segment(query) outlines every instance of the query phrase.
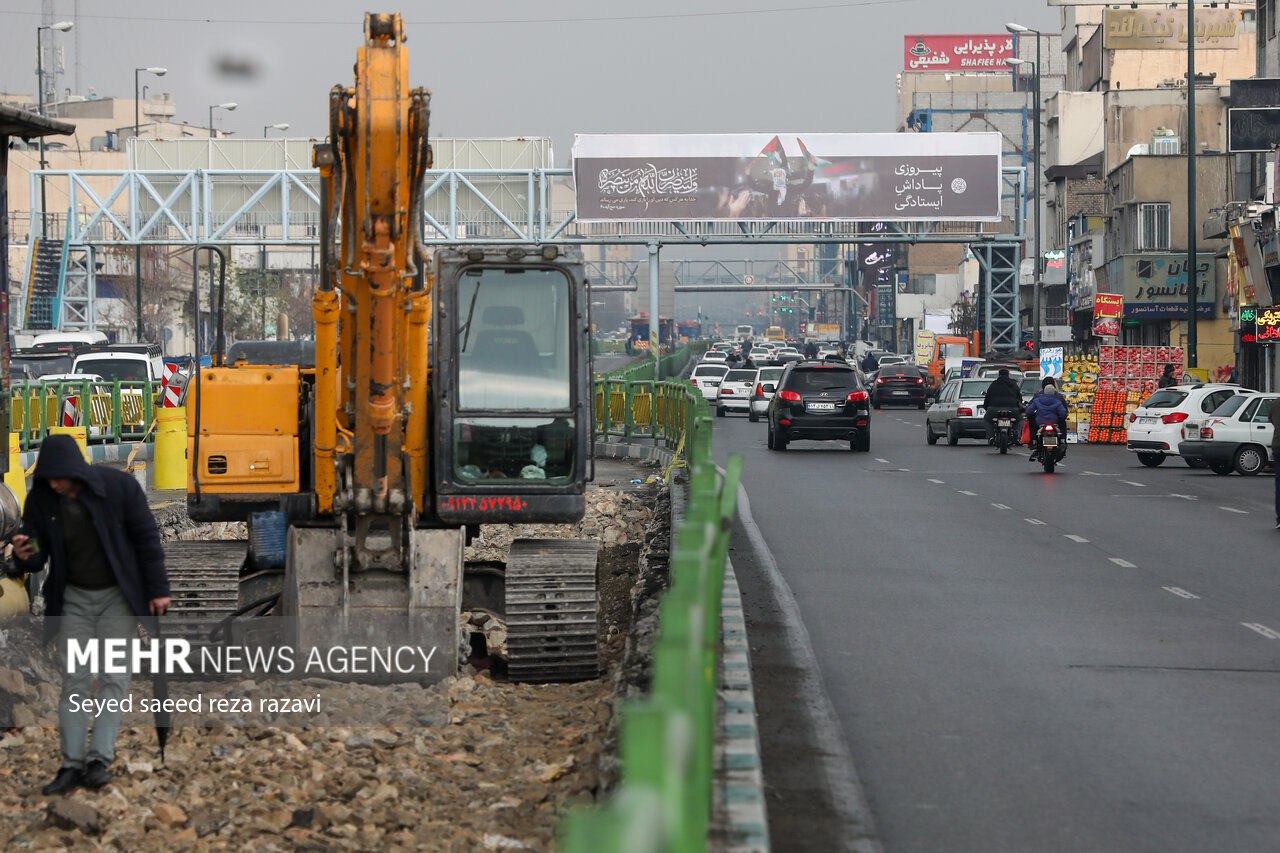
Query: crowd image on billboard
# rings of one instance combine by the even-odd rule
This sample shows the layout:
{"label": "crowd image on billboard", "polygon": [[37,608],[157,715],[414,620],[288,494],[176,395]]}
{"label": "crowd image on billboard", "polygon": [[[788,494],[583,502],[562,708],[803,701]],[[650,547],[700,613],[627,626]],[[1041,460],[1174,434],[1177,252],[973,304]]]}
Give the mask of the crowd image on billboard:
{"label": "crowd image on billboard", "polygon": [[789,155],[780,136],[775,135],[754,157],[739,159],[735,186],[718,188],[718,218],[763,220],[778,219],[829,218],[849,209],[860,196],[869,195],[875,189],[876,175],[871,165],[844,158],[838,163],[815,156],[799,137],[795,138],[794,155]]}

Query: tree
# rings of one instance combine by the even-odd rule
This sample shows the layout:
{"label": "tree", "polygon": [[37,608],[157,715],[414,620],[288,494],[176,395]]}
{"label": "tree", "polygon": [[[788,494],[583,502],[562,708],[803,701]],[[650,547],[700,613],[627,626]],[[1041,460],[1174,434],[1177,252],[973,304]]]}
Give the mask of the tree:
{"label": "tree", "polygon": [[968,293],[962,292],[951,308],[951,316],[950,329],[953,334],[968,336],[977,331],[977,307],[976,300],[971,300]]}
{"label": "tree", "polygon": [[[163,343],[164,331],[180,320],[190,323],[191,268],[189,251],[185,247],[165,246],[142,246],[141,251],[142,330],[145,342]],[[106,325],[120,329],[125,340],[134,340],[138,324],[138,303],[133,274],[137,255],[132,247],[119,247],[106,250],[114,268],[129,270],[130,275],[120,277],[118,297],[105,306],[102,313]]]}

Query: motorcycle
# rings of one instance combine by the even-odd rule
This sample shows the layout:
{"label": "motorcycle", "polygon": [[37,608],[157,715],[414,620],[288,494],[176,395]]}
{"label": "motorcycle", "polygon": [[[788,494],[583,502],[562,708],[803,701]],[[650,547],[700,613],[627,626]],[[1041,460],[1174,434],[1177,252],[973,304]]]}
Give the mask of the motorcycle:
{"label": "motorcycle", "polygon": [[1047,423],[1039,426],[1037,433],[1037,452],[1045,473],[1053,473],[1057,464],[1062,461],[1066,454],[1065,437],[1061,435],[1058,425],[1054,423]]}
{"label": "motorcycle", "polygon": [[1001,454],[1006,454],[1010,446],[1017,444],[1017,437],[1014,433],[1014,428],[1018,420],[1018,411],[1011,409],[996,409],[993,415],[994,430],[993,435],[993,442]]}

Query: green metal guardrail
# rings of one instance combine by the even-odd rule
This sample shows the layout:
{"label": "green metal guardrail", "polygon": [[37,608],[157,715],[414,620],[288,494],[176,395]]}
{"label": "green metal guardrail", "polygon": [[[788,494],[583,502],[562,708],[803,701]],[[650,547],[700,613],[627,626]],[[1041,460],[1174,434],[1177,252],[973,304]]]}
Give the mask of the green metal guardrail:
{"label": "green metal guardrail", "polygon": [[[674,447],[677,442],[670,440],[673,428],[684,421],[670,421],[663,407],[675,406],[677,411],[671,417],[677,417],[681,407],[670,391],[661,391],[662,382],[655,391],[654,360],[648,360],[598,376],[595,383],[595,426],[597,434],[622,438],[627,441],[637,438],[668,437],[668,447]],[[669,378],[681,375],[691,360],[702,355],[709,345],[709,341],[699,341],[686,346],[662,358],[661,376]]]}
{"label": "green metal guardrail", "polygon": [[11,430],[19,434],[23,451],[37,447],[52,427],[64,426],[64,411],[74,425],[88,427],[88,441],[115,443],[141,440],[147,436],[154,418],[161,383],[148,381],[128,382],[124,381],[100,382],[87,380],[83,381],[16,383],[10,389]]}
{"label": "green metal guardrail", "polygon": [[[658,636],[654,647],[651,695],[623,706],[619,730],[622,781],[616,792],[605,803],[567,815],[560,827],[560,849],[566,853],[685,853],[706,850],[712,800],[717,660],[720,638],[720,606],[729,536],[743,460],[736,454],[729,458],[723,478],[715,468],[711,453],[712,420],[709,407],[699,391],[685,381],[662,382],[604,379],[597,385],[602,395],[611,380],[627,387],[646,386],[653,402],[651,434],[668,442],[689,462],[691,484],[685,516],[675,535],[671,561],[671,586],[660,603]],[[633,428],[635,418],[623,418]]]}

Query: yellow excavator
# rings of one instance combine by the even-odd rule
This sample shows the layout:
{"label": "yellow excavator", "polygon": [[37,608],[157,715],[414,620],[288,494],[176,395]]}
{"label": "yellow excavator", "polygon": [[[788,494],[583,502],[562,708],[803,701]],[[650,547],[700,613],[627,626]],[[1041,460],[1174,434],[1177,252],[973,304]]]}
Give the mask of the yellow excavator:
{"label": "yellow excavator", "polygon": [[225,362],[218,339],[211,366],[197,371],[188,391],[189,515],[197,521],[249,521],[250,555],[237,543],[179,543],[167,555],[178,610],[217,621],[241,641],[286,643],[299,654],[343,646],[434,646],[430,670],[398,678],[428,682],[457,672],[461,613],[462,608],[490,610],[506,620],[509,676],[539,682],[591,678],[598,674],[596,566],[598,543],[569,540],[517,540],[505,565],[465,572],[464,545],[483,523],[570,523],[582,518],[590,466],[589,300],[580,257],[558,245],[424,245],[423,183],[432,160],[428,139],[429,91],[410,87],[403,23],[399,14],[367,14],[352,87],[335,86],[329,96],[330,138],[313,151],[321,179],[320,274],[314,299],[314,364]]}

